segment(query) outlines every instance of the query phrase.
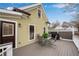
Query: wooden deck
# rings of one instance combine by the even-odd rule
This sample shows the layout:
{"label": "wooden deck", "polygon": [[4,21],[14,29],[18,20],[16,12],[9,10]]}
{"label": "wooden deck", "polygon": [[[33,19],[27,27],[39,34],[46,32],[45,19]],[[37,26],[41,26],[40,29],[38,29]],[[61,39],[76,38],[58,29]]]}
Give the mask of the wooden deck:
{"label": "wooden deck", "polygon": [[39,45],[37,44],[39,43],[37,43],[30,45],[19,48],[14,50],[14,56],[78,56],[79,54],[79,53],[76,47],[72,41],[67,41],[59,40],[54,43],[56,46],[51,45],[53,46],[51,47],[49,47],[45,46],[47,47],[42,47]]}

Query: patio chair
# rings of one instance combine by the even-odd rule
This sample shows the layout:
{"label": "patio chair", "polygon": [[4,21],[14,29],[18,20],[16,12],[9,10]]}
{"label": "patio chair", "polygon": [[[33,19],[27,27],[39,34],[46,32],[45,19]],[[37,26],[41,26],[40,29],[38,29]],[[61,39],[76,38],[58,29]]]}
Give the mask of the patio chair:
{"label": "patio chair", "polygon": [[38,43],[42,46],[50,46],[54,45],[51,41],[50,39],[52,38],[48,38],[46,39],[39,35],[37,35],[38,41]]}

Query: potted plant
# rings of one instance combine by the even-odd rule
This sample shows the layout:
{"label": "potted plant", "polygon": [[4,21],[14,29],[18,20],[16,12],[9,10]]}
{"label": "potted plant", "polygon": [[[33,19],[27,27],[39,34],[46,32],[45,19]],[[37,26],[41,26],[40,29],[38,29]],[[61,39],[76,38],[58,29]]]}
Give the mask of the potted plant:
{"label": "potted plant", "polygon": [[48,32],[47,34],[46,32],[41,35],[43,36],[38,35],[38,43],[42,46],[51,46],[52,44],[50,40],[48,38]]}
{"label": "potted plant", "polygon": [[45,39],[49,38],[48,37],[48,33],[44,32],[46,33],[43,33],[42,37]]}

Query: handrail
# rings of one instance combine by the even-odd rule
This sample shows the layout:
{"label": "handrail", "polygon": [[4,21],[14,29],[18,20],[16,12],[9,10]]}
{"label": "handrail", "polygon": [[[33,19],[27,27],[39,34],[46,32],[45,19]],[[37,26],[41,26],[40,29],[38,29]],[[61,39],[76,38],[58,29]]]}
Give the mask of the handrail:
{"label": "handrail", "polygon": [[[12,56],[12,42],[8,43],[2,44],[0,44],[0,50],[3,50],[0,52],[0,56]],[[6,52],[6,55],[3,54]]]}
{"label": "handrail", "polygon": [[9,43],[1,44],[0,43],[0,47],[12,44],[12,42]]}

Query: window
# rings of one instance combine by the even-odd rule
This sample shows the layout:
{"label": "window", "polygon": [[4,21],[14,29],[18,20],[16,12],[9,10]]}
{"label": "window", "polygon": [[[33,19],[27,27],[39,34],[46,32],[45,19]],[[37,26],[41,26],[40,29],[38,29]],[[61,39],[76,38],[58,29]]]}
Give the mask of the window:
{"label": "window", "polygon": [[34,26],[32,25],[30,25],[30,40],[34,39]]}
{"label": "window", "polygon": [[40,19],[41,15],[41,10],[38,10],[38,16]]}
{"label": "window", "polygon": [[14,24],[7,23],[3,23],[2,31],[3,29],[2,34],[2,36],[13,36],[14,34]]}
{"label": "window", "polygon": [[44,28],[44,34],[46,32],[46,28],[44,26],[43,30]]}

